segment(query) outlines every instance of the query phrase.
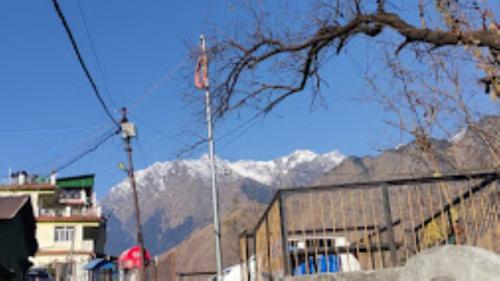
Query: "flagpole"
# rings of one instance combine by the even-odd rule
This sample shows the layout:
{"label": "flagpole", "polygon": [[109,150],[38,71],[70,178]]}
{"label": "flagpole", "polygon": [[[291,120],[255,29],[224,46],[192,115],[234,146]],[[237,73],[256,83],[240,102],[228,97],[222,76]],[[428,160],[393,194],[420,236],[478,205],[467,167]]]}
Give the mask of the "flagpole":
{"label": "flagpole", "polygon": [[[212,117],[211,110],[211,98],[209,89],[208,74],[205,83],[205,95],[206,115],[208,135],[208,145],[211,170],[212,199],[213,210],[214,228],[215,240],[216,256],[217,278],[218,281],[222,281],[222,260],[221,237],[220,225],[219,208],[219,203],[217,183],[216,176],[216,164],[214,144],[213,131]],[[200,39],[202,55],[206,55],[205,50],[205,39],[204,35],[200,35]],[[205,67],[208,68],[208,64],[207,60]],[[204,70],[208,73],[208,69]]]}

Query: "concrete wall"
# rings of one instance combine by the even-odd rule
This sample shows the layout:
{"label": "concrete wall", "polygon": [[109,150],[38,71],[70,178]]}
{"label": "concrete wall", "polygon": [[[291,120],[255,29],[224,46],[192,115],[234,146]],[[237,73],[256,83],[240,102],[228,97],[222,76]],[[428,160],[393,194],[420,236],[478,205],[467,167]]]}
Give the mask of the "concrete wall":
{"label": "concrete wall", "polygon": [[472,281],[496,281],[500,280],[500,256],[492,252],[480,248],[464,246],[445,246],[431,249],[423,252],[410,259],[403,267],[373,271],[365,272],[340,273],[332,274],[324,274],[296,277],[286,277],[285,281],[308,281],[312,280],[317,281]]}
{"label": "concrete wall", "polygon": [[[96,223],[66,222],[39,222],[37,225],[36,236],[38,240],[39,246],[39,251],[48,250],[71,250],[71,248],[76,251],[83,251],[94,252],[94,244],[92,240],[83,240],[83,228],[93,226],[91,227],[96,227],[100,224]],[[59,226],[71,226],[75,228],[75,232],[74,243],[70,241],[55,241],[55,227]]]}

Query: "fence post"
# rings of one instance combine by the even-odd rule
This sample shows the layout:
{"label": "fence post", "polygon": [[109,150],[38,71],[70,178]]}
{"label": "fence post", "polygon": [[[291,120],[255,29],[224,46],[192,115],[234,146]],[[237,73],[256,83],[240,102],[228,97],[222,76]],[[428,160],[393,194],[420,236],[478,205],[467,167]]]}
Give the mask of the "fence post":
{"label": "fence post", "polygon": [[[245,237],[246,256],[247,280],[248,281],[252,280],[251,279],[251,262],[250,257],[251,257],[249,249],[250,249],[249,235],[247,233]],[[254,254],[254,259],[255,259],[254,264],[254,270],[255,270],[256,258]],[[254,249],[254,253],[255,253],[255,247]],[[254,235],[254,239],[255,241],[255,237]],[[254,273],[255,274],[257,272],[254,272]]]}
{"label": "fence post", "polygon": [[279,207],[280,215],[281,230],[282,238],[281,236],[282,242],[283,256],[284,274],[285,276],[290,274],[291,272],[291,265],[290,256],[288,253],[288,227],[287,222],[286,209],[284,205],[285,200],[284,192],[280,191],[277,192],[281,193],[279,195],[279,203],[280,209]]}
{"label": "fence post", "polygon": [[395,236],[393,226],[393,222],[391,210],[390,198],[389,193],[389,189],[387,185],[383,185],[382,188],[382,195],[383,203],[385,218],[385,222],[388,236],[388,240],[390,252],[390,255],[392,266],[396,266],[397,264],[397,252],[395,240]]}
{"label": "fence post", "polygon": [[[269,274],[269,280],[273,280],[271,264],[271,246],[269,229],[269,225],[268,214],[265,214],[265,221],[266,233],[267,251],[267,258]],[[272,202],[271,204],[273,204]]]}

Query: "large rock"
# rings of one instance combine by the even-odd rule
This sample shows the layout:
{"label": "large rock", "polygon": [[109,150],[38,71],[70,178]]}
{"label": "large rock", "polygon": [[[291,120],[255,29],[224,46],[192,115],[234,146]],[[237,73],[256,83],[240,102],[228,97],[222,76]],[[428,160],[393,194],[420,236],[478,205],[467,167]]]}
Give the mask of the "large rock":
{"label": "large rock", "polygon": [[434,248],[423,252],[410,259],[400,271],[399,281],[405,281],[496,281],[500,280],[500,257],[494,253],[480,248],[464,246],[444,246],[442,247]]}

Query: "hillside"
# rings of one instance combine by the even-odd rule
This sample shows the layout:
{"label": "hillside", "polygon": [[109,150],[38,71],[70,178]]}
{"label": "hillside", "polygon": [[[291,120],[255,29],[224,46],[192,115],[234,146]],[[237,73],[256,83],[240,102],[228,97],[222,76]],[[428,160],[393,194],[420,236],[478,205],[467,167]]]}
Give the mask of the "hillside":
{"label": "hillside", "polygon": [[340,164],[315,182],[317,185],[342,182],[374,180],[402,177],[407,177],[413,175],[432,174],[436,172],[435,161],[441,173],[452,173],[466,170],[493,169],[498,166],[493,151],[500,156],[500,116],[483,118],[479,123],[460,132],[449,140],[432,140],[435,162],[426,155],[422,153],[415,142],[384,151],[376,157],[348,157]]}

